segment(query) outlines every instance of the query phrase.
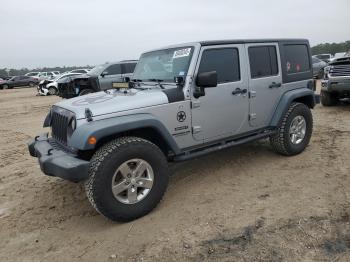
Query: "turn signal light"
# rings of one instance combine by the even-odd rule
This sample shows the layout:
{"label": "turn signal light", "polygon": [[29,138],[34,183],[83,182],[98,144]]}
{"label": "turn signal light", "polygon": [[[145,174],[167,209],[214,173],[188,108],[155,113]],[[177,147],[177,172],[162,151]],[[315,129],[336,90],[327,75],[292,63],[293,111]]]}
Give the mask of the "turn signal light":
{"label": "turn signal light", "polygon": [[88,140],[88,142],[90,145],[94,145],[98,142],[97,141],[96,137],[92,136],[90,136]]}

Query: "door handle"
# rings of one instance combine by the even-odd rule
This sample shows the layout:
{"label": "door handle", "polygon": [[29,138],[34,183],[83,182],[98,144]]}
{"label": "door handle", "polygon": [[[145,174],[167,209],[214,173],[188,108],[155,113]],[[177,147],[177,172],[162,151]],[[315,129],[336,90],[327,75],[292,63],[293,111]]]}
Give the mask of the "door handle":
{"label": "door handle", "polygon": [[243,89],[237,88],[233,91],[232,90],[232,95],[245,94],[247,93],[247,89]]}
{"label": "door handle", "polygon": [[269,86],[269,88],[277,88],[281,87],[282,84],[280,83],[272,82]]}

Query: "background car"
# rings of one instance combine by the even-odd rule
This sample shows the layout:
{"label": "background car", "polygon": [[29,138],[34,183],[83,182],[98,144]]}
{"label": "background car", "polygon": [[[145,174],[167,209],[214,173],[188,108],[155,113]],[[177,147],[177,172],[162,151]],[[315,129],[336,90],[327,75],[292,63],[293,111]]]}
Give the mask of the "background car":
{"label": "background car", "polygon": [[26,86],[33,87],[39,83],[38,79],[28,76],[15,76],[7,80],[0,83],[0,89],[10,89],[16,87]]}
{"label": "background car", "polygon": [[39,84],[37,88],[39,96],[40,95],[46,96],[49,95],[57,95],[58,93],[58,81],[62,79],[65,79],[72,76],[81,75],[81,73],[66,73],[68,74],[59,75],[55,78],[51,80],[42,80]]}
{"label": "background car", "polygon": [[315,57],[327,63],[331,61],[330,60],[333,58],[332,54],[319,54],[312,57]]}
{"label": "background car", "polygon": [[77,96],[85,95],[89,93],[97,92],[103,90],[112,89],[112,82],[123,82],[125,77],[131,78],[137,63],[137,60],[125,60],[119,62],[111,63],[107,63],[97,66],[92,69],[86,74],[79,76],[73,76],[69,78],[65,79],[59,79],[58,84],[59,96],[66,98],[71,98]]}
{"label": "background car", "polygon": [[38,77],[40,73],[41,72],[28,72],[30,73],[26,73],[25,76],[35,77],[39,78]]}
{"label": "background car", "polygon": [[322,78],[324,73],[324,69],[327,65],[327,63],[315,57],[312,57],[313,74],[314,77],[317,78]]}
{"label": "background car", "polygon": [[74,69],[76,70],[72,70],[68,73],[76,73],[85,74],[89,72],[91,70],[89,69]]}

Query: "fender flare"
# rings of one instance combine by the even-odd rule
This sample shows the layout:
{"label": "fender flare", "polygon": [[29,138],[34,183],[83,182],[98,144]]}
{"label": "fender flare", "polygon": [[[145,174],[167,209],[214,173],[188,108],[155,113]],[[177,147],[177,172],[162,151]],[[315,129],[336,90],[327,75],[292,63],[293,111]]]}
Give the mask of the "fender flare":
{"label": "fender flare", "polygon": [[135,114],[133,115],[123,116],[88,122],[79,127],[74,131],[72,135],[68,140],[68,146],[72,147],[79,150],[90,150],[95,148],[95,145],[90,145],[88,142],[88,138],[93,135],[98,141],[108,136],[115,135],[122,132],[135,130],[142,128],[152,128],[156,130],[168,144],[172,151],[176,154],[180,152],[180,150],[177,144],[174,139],[164,125],[158,120],[153,116],[149,114]]}
{"label": "fender flare", "polygon": [[273,116],[270,123],[270,126],[275,127],[275,126],[279,126],[280,122],[281,121],[283,116],[287,111],[292,102],[297,99],[306,98],[310,101],[309,107],[312,108],[314,107],[316,103],[315,98],[314,92],[311,90],[307,88],[300,88],[294,90],[288,91],[282,95],[282,96],[277,106]]}

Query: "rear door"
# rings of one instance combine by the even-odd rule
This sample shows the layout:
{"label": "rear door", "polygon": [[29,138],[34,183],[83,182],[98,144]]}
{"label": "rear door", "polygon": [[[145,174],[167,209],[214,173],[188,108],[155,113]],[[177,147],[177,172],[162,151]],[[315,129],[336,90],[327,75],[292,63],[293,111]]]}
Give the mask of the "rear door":
{"label": "rear door", "polygon": [[113,88],[112,87],[112,82],[120,82],[123,80],[122,73],[121,64],[114,64],[109,66],[103,71],[107,73],[107,74],[102,77],[101,75],[99,78],[99,82],[101,90],[105,90]]}
{"label": "rear door", "polygon": [[282,92],[282,78],[280,58],[278,43],[254,44],[246,44],[246,52],[249,64],[248,68],[249,72],[250,101],[249,124],[256,129],[268,126],[272,115],[280,99]]}

